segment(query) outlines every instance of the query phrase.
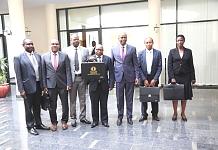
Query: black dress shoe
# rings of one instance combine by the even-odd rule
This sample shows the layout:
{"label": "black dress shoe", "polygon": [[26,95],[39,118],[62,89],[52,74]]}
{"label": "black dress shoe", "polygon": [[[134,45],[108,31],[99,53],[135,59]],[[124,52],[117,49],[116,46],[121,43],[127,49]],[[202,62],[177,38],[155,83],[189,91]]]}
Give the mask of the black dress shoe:
{"label": "black dress shoe", "polygon": [[97,124],[99,123],[94,122],[91,124],[91,128],[93,128],[99,125]]}
{"label": "black dress shoe", "polygon": [[77,126],[76,120],[73,120],[71,123],[72,126],[75,127]]}
{"label": "black dress shoe", "polygon": [[158,116],[153,116],[152,119],[153,120],[159,121],[159,120]]}
{"label": "black dress shoe", "polygon": [[81,119],[80,122],[87,124],[91,124],[91,122],[86,119]]}
{"label": "black dress shoe", "polygon": [[122,120],[120,119],[118,119],[117,122],[117,126],[120,126],[122,124]]}
{"label": "black dress shoe", "polygon": [[34,129],[36,128],[32,128],[28,130],[29,133],[34,135],[38,135],[38,132]]}
{"label": "black dress shoe", "polygon": [[148,119],[147,118],[146,116],[141,116],[141,119],[140,117],[139,122],[141,122]]}
{"label": "black dress shoe", "polygon": [[128,124],[133,125],[133,122],[131,118],[127,118],[127,120]]}
{"label": "black dress shoe", "polygon": [[177,117],[172,117],[172,121],[177,121]]}
{"label": "black dress shoe", "polygon": [[40,125],[35,125],[36,130],[37,129],[50,130],[50,129],[51,128],[46,126],[42,124]]}
{"label": "black dress shoe", "polygon": [[109,127],[109,124],[107,123],[102,123],[103,126],[108,127]]}

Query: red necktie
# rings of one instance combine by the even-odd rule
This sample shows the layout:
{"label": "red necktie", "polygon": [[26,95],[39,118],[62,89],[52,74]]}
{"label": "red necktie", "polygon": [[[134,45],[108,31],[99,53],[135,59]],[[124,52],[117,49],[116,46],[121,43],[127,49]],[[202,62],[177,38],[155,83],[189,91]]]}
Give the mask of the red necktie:
{"label": "red necktie", "polygon": [[56,55],[58,54],[54,53],[54,69],[56,72],[57,68],[57,60]]}

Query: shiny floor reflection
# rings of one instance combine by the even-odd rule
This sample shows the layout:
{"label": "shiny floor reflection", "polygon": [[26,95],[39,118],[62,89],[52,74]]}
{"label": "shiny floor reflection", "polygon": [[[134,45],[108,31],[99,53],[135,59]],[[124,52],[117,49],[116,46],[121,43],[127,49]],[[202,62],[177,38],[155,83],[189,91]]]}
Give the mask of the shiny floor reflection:
{"label": "shiny floor reflection", "polygon": [[[149,115],[147,121],[141,122],[138,121],[141,115],[140,111],[139,92],[137,86],[135,90],[133,116],[133,126],[127,124],[126,118],[124,118],[121,126],[116,126],[117,114],[115,92],[114,90],[110,92],[108,103],[109,121],[110,128],[100,125],[92,129],[90,125],[82,124],[77,119],[77,127],[69,126],[68,130],[62,130],[60,123],[58,125],[58,130],[55,132],[50,131],[38,130],[39,134],[38,136],[31,135],[26,130],[23,99],[19,98],[16,98],[15,90],[15,86],[11,84],[11,94],[6,98],[0,100],[0,150],[49,150],[63,150],[73,149],[78,150],[90,149],[99,150],[105,149],[112,150],[120,149],[129,150],[156,150],[160,149],[173,150],[206,150],[218,150],[218,89],[193,89],[194,97],[192,101],[188,101],[187,105],[186,114],[188,122],[181,121],[180,115],[175,123],[171,121],[172,113],[172,106],[171,101],[163,101],[161,89],[161,100],[159,104],[159,114],[160,122],[152,121],[150,111],[150,104],[148,109]],[[51,126],[48,112],[42,110],[42,120],[45,125]],[[89,95],[87,93],[87,119],[91,120],[91,115]],[[61,105],[59,100],[57,112],[58,112],[58,121],[60,122],[61,116]],[[77,105],[77,111],[79,115],[79,105]],[[178,113],[181,112],[178,106]],[[71,125],[69,121],[67,125]]]}

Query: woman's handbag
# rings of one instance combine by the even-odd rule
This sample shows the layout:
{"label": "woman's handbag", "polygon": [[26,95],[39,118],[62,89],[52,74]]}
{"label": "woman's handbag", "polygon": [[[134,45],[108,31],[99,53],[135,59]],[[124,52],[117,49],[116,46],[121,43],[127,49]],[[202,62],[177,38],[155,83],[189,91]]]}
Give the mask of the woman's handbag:
{"label": "woman's handbag", "polygon": [[184,88],[184,84],[179,84],[175,83],[177,84],[170,84],[172,83],[164,85],[163,90],[164,101],[165,100],[183,100],[185,99]]}

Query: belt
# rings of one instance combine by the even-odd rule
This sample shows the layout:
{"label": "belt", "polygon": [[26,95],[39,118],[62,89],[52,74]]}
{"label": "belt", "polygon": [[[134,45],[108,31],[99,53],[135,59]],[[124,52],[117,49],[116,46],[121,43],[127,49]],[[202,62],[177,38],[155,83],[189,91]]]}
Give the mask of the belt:
{"label": "belt", "polygon": [[75,74],[75,76],[81,76],[81,74]]}

